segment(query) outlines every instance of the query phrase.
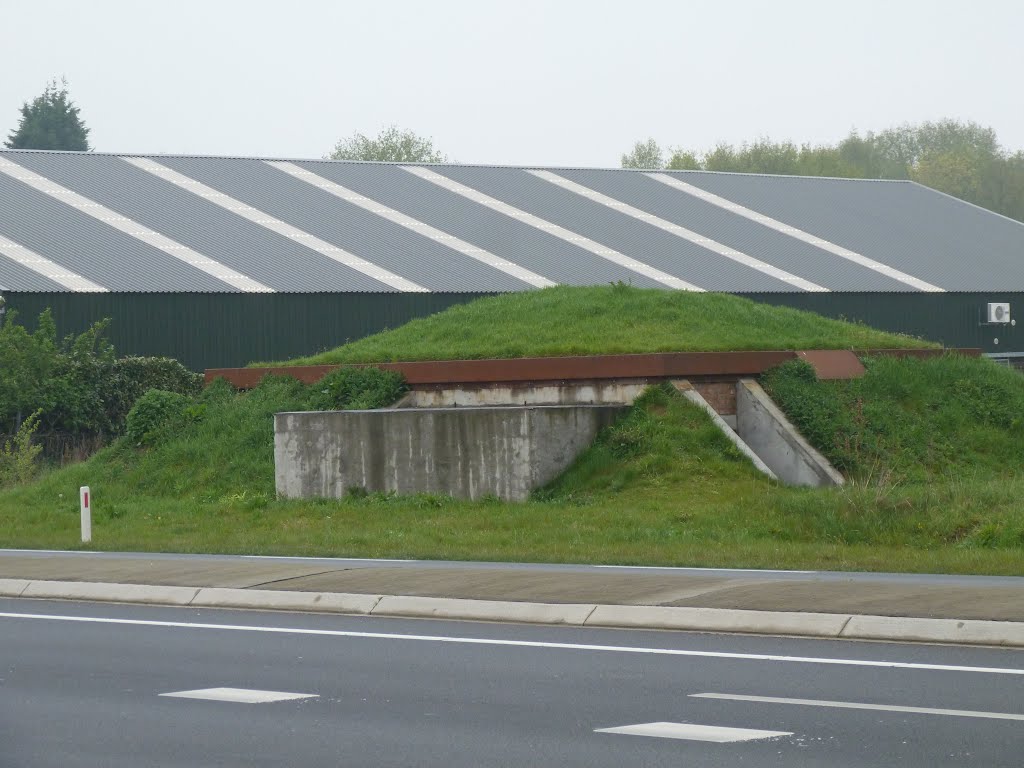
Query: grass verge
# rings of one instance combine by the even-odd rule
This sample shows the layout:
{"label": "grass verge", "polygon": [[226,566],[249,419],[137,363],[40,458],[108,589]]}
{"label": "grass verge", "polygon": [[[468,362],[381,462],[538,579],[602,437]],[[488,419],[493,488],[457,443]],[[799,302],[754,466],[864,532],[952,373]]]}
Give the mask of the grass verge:
{"label": "grass verge", "polygon": [[1019,574],[1024,552],[1024,477],[1010,473],[958,472],[939,482],[881,484],[863,479],[844,488],[823,490],[785,488],[764,479],[717,432],[704,413],[667,389],[652,389],[625,420],[605,433],[568,473],[527,503],[465,502],[434,496],[397,497],[381,494],[335,500],[278,502],[273,491],[272,413],[301,407],[309,399],[309,390],[289,378],[270,378],[254,391],[238,395],[219,385],[205,390],[206,417],[146,450],[122,440],[85,463],[50,473],[35,484],[0,493],[0,547],[78,549],[77,487],[90,484],[94,497],[94,548],[109,550],[159,551],[781,568]]}

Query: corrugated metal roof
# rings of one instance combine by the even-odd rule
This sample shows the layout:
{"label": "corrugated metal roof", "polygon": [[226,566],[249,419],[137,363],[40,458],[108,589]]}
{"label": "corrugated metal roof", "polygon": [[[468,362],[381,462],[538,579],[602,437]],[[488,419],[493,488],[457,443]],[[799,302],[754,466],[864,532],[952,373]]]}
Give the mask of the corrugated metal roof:
{"label": "corrugated metal roof", "polygon": [[[406,288],[438,292],[495,292],[524,290],[549,282],[582,285],[623,281],[646,287],[688,284],[704,290],[769,293],[821,289],[848,292],[908,292],[928,283],[947,291],[1024,290],[1024,225],[910,183],[695,172],[664,172],[691,185],[687,192],[634,170],[547,168],[570,185],[530,173],[530,168],[442,164],[429,166],[433,180],[419,177],[399,164],[308,160],[291,162],[348,191],[329,191],[258,158],[144,155],[183,177],[163,178],[114,154],[2,150],[0,162],[11,163],[0,176],[0,235],[79,277],[115,292],[236,292],[248,282],[276,292],[392,292]],[[6,291],[66,291],[72,289],[17,261],[13,248],[0,249],[0,283]],[[58,186],[48,190],[28,178],[31,172]],[[220,277],[224,270],[241,276],[231,284]],[[725,199],[700,199],[693,187]],[[150,231],[148,243],[130,229]]]}

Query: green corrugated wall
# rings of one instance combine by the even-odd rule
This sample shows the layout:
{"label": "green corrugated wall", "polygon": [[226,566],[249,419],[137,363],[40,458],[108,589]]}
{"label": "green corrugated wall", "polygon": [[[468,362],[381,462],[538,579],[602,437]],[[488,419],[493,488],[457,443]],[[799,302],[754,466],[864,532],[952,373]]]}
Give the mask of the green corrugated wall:
{"label": "green corrugated wall", "polygon": [[[391,294],[147,294],[5,293],[8,309],[16,309],[29,326],[44,308],[52,308],[60,333],[80,332],[97,320],[107,317],[112,319],[109,335],[119,354],[164,355],[175,357],[192,369],[240,366],[256,360],[282,360],[312,354],[485,295],[464,293],[438,294],[395,293]],[[1024,334],[1015,327],[983,325],[987,302],[1010,301],[1012,313],[1024,318],[1024,293],[810,293],[776,294],[744,294],[754,300],[797,308],[938,341],[950,347],[981,347],[987,352],[1024,352]]]}
{"label": "green corrugated wall", "polygon": [[118,354],[159,355],[174,357],[193,370],[215,367],[239,367],[253,361],[282,360],[316,353],[384,329],[397,327],[416,317],[426,316],[480,296],[476,294],[446,293],[356,294],[231,294],[5,293],[8,309],[18,310],[20,318],[32,327],[37,316],[48,307],[52,309],[60,335],[80,332],[99,319],[112,318],[108,334]]}
{"label": "green corrugated wall", "polygon": [[804,309],[830,317],[863,323],[881,329],[908,334],[939,342],[948,347],[978,347],[989,353],[1024,353],[1024,325],[986,324],[987,302],[1010,302],[1012,316],[1024,324],[1024,293],[832,293],[770,294],[744,294],[749,298],[766,303]]}

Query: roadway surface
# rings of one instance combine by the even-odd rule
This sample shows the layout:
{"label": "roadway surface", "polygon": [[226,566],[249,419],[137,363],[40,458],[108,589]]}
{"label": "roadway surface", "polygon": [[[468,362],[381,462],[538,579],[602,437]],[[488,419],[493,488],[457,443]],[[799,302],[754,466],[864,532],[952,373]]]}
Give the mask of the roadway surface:
{"label": "roadway surface", "polygon": [[[172,608],[7,599],[0,602],[0,763],[4,768],[184,766],[702,766],[1014,766],[1024,763],[1024,651],[740,636]],[[306,696],[261,704],[180,696],[267,697],[276,693]],[[632,726],[685,739],[606,732]],[[760,738],[722,743],[698,739],[751,737]],[[239,690],[194,694],[188,692],[226,688]]]}

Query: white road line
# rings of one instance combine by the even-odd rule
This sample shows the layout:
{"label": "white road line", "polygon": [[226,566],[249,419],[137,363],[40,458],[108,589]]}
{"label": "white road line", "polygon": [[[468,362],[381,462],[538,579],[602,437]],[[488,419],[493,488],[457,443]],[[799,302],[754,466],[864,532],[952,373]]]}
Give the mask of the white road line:
{"label": "white road line", "polygon": [[249,559],[286,560],[302,560],[348,562],[379,562],[383,563],[406,562],[420,562],[412,559],[361,558],[345,557],[339,558],[307,556],[272,556],[250,555],[238,555],[234,557]]}
{"label": "white road line", "polygon": [[200,689],[158,694],[163,697],[196,699],[240,703],[265,703],[312,698],[318,698],[317,694],[294,693],[262,690],[219,687],[218,688]]}
{"label": "white road line", "polygon": [[108,289],[56,263],[20,244],[0,235],[0,253],[15,262],[75,292],[108,292]]}
{"label": "white road line", "polygon": [[404,170],[475,202],[579,247],[611,262],[652,279],[677,290],[704,291],[699,287],[668,274],[649,265],[565,228],[521,210],[422,166],[401,166]]}
{"label": "white road line", "polygon": [[779,232],[860,265],[920,290],[928,292],[945,292],[944,289],[853,251],[719,196],[687,183],[677,178],[662,173],[649,173],[648,176],[667,185]]}
{"label": "white road line", "polygon": [[594,565],[593,568],[644,570],[694,571],[703,572],[709,571],[714,572],[720,572],[765,573],[796,574],[815,574],[819,571],[795,570],[787,570],[732,568],[696,567],[643,566],[625,565]]}
{"label": "white road line", "polygon": [[294,164],[286,161],[264,161],[269,165],[338,197],[439,243],[538,288],[553,286],[556,282],[535,273],[519,265],[398,211]]}
{"label": "white road line", "polygon": [[252,293],[273,292],[273,289],[157,232],[94,201],[6,159],[0,159],[0,172],[20,181],[75,209],[92,217],[115,229],[156,248],[173,257],[202,271],[243,292]]}
{"label": "white road line", "polygon": [[668,656],[713,658],[748,661],[766,661],[932,671],[980,673],[1024,676],[1023,669],[933,664],[819,657],[808,657],[766,654],[758,654],[587,644],[407,634],[242,625],[75,616],[0,612],[0,618],[40,620],[134,626],[254,632],[263,633],[430,642],[505,647],[536,648],[609,652]]}
{"label": "white road line", "polygon": [[720,743],[744,742],[792,735],[792,732],[785,732],[670,722],[653,722],[641,724],[609,728],[595,729],[595,733],[621,734]]}
{"label": "white road line", "polygon": [[1024,714],[1020,714],[918,707],[887,705],[820,700],[710,693],[690,694],[692,698],[712,699],[773,704],[784,704],[819,707],[924,714],[961,717],[1024,721]]}
{"label": "white road line", "polygon": [[390,286],[401,292],[430,292],[427,288],[421,286],[283,221],[148,158],[123,156],[123,160],[131,164],[252,222],[292,240],[337,262],[345,265]]}
{"label": "white road line", "polygon": [[760,259],[729,247],[705,236],[565,178],[549,171],[539,170],[529,170],[528,172],[540,178],[562,187],[581,196],[644,222],[729,259],[809,292],[828,292],[828,289],[769,264]]}

